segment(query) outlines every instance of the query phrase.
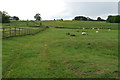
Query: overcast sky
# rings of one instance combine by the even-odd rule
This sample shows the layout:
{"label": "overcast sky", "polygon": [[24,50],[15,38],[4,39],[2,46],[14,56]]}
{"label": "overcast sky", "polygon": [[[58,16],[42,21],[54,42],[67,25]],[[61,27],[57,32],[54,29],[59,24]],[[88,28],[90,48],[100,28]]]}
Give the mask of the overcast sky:
{"label": "overcast sky", "polygon": [[68,20],[68,19],[70,20],[74,18],[76,16],[87,16],[91,18],[95,19],[99,16],[105,19],[106,19],[108,15],[114,15],[118,14],[118,1],[120,0],[2,0],[0,5],[0,11],[4,11],[8,12],[10,16],[17,16],[22,20],[28,20],[26,19],[32,20],[34,19],[34,15],[37,13],[39,13],[41,14],[42,20],[59,19],[63,18],[64,19]]}

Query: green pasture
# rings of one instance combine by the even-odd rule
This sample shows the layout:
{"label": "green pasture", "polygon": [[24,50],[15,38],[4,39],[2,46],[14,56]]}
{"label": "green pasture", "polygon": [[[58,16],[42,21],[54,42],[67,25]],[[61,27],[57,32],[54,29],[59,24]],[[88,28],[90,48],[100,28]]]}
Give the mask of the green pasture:
{"label": "green pasture", "polygon": [[62,27],[71,27],[84,28],[107,28],[118,29],[118,23],[108,23],[104,21],[71,21],[67,20],[69,21],[42,21],[43,26],[44,25],[52,26],[56,26],[59,27],[57,26]]}
{"label": "green pasture", "polygon": [[12,27],[25,28],[30,28],[34,29],[43,28],[43,27],[40,21],[12,21],[9,23],[4,23],[3,22],[2,27]]}
{"label": "green pasture", "polygon": [[[2,66],[3,70],[2,72],[3,78],[117,78],[118,70],[118,30],[110,30],[112,31],[105,30],[101,30],[97,33],[96,34],[96,30],[84,30],[89,34],[87,35],[81,35],[82,29],[65,29],[53,28],[49,28],[44,31],[41,32],[34,35],[25,36],[17,37],[13,37],[6,39],[5,38],[2,42],[2,60],[3,58]],[[42,23],[43,25],[54,26],[78,27],[80,24],[83,25],[82,23],[77,21],[77,22],[74,21],[72,26],[70,21],[66,21],[62,22],[56,21],[54,24],[54,21],[43,21]],[[100,22],[96,23],[90,22],[91,24],[89,25],[97,24],[93,27],[97,27],[97,25],[101,25],[99,23],[104,23],[104,25],[108,24],[104,22]],[[70,34],[74,34],[77,36],[72,36],[65,34],[69,32]],[[87,21],[84,25],[89,26]],[[110,25],[114,25],[114,27],[117,27],[115,23]],[[102,26],[102,27],[106,27],[107,26]],[[108,25],[110,28],[109,24]]]}

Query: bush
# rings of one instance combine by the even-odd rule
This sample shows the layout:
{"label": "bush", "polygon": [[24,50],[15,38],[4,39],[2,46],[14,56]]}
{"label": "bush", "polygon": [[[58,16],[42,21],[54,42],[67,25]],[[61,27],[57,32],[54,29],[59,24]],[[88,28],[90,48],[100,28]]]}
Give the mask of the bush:
{"label": "bush", "polygon": [[110,16],[112,15],[108,16],[107,21],[107,22],[112,23],[120,23],[120,15],[114,16]]}
{"label": "bush", "polygon": [[86,21],[87,21],[87,18],[83,16],[77,16],[73,19],[75,20]]}

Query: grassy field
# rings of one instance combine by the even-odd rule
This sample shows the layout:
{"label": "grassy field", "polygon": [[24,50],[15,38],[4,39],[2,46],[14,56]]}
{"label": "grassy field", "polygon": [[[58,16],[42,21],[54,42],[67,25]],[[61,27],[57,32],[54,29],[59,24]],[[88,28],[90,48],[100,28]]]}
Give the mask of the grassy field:
{"label": "grassy field", "polygon": [[44,25],[53,26],[66,27],[76,27],[80,28],[78,27],[87,28],[108,28],[117,29],[118,28],[118,24],[116,23],[107,23],[104,21],[99,22],[101,21],[42,21],[43,26]]}
{"label": "grassy field", "polygon": [[2,27],[13,27],[26,28],[30,28],[34,29],[43,28],[43,27],[40,23],[42,22],[38,21],[12,21],[9,23],[4,23],[3,22]]}
{"label": "grassy field", "polygon": [[[99,33],[94,32],[97,30],[84,30],[87,31],[88,35],[81,35],[82,30],[74,29],[64,29],[50,28],[37,34],[33,35],[18,37],[13,37],[8,39],[4,39],[2,44],[3,44],[2,50],[3,68],[3,78],[116,78],[118,73],[118,31],[116,30],[110,30],[112,31],[104,30],[100,30]],[[76,22],[70,23],[70,21],[60,22],[56,21],[55,23],[51,21],[46,21],[41,22],[45,25],[54,26],[56,26],[77,27],[83,25],[87,26],[94,25],[93,27],[97,27],[98,25],[100,26],[100,23],[104,23],[105,24],[101,24],[102,26],[103,27],[107,27],[102,25],[105,25],[113,27],[111,28],[117,27],[116,24],[111,24],[103,22],[99,22],[95,23],[91,22],[84,22],[81,24],[75,24],[79,22]],[[65,34],[68,32],[72,33],[77,35],[75,36],[70,36]]]}

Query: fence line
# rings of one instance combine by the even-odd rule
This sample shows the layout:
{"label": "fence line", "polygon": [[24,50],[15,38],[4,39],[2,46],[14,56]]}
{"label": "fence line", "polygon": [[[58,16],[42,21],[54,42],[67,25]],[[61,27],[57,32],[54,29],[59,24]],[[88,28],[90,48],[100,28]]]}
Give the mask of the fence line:
{"label": "fence line", "polygon": [[1,29],[0,27],[0,31],[2,34],[1,38],[2,36],[1,40],[3,37],[3,39],[16,36],[20,36],[31,35],[35,34],[46,29],[48,27],[45,27],[41,29],[42,28],[37,29],[25,28],[11,27],[2,27]]}

